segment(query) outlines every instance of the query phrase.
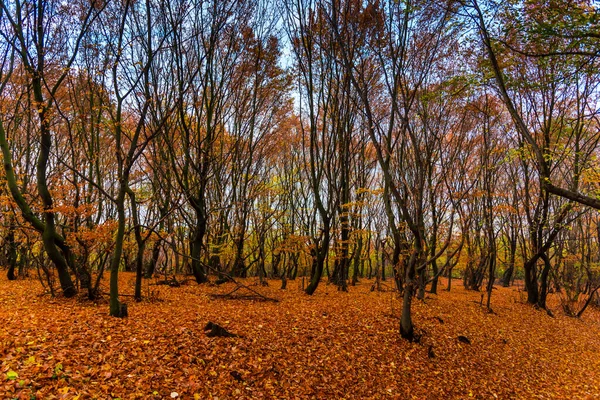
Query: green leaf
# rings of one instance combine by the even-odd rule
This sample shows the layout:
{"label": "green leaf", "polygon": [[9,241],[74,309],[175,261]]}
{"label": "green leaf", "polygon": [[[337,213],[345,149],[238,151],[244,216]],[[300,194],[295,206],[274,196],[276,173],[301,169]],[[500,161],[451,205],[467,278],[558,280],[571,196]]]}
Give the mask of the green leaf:
{"label": "green leaf", "polygon": [[54,370],[55,374],[57,375],[62,371],[63,367],[64,366],[60,363],[57,363]]}
{"label": "green leaf", "polygon": [[15,373],[17,372],[10,370],[12,371],[8,371],[6,375],[8,380],[14,380],[18,378],[18,373]]}

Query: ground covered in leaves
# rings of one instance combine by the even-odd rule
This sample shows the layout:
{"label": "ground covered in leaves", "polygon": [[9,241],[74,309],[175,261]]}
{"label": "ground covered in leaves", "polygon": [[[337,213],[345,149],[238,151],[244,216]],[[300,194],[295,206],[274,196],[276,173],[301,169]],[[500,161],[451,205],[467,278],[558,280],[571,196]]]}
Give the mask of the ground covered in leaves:
{"label": "ground covered in leaves", "polygon": [[[493,314],[480,305],[480,293],[464,291],[458,284],[449,292],[440,290],[438,295],[428,295],[426,302],[414,301],[414,322],[423,335],[420,343],[410,343],[398,338],[400,299],[390,292],[370,292],[372,282],[362,281],[347,294],[323,283],[313,297],[302,293],[299,280],[290,282],[286,291],[279,290],[279,282],[272,281],[269,287],[251,286],[255,290],[281,300],[277,303],[237,299],[212,298],[210,294],[225,293],[236,287],[230,283],[220,286],[199,286],[192,283],[180,287],[146,286],[145,293],[150,298],[139,304],[124,296],[129,305],[128,319],[109,318],[107,302],[92,303],[81,299],[49,298],[35,280],[8,282],[3,275],[0,282],[0,398],[129,399],[162,399],[315,398],[319,399],[368,398],[436,399],[459,398],[598,398],[600,394],[600,311],[589,309],[581,320],[564,316],[553,297],[555,319],[523,303],[524,295],[516,288],[497,288],[492,296]],[[220,325],[239,337],[208,337],[203,330],[209,321]],[[133,277],[123,273],[121,288],[125,294],[132,293]],[[471,344],[458,340],[463,335]]]}

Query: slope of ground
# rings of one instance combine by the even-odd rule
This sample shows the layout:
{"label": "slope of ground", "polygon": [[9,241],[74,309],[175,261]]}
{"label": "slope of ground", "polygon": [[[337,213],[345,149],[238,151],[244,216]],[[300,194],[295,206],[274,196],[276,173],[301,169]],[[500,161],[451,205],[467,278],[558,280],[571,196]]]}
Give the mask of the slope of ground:
{"label": "slope of ground", "polygon": [[[49,298],[35,280],[8,282],[3,276],[0,281],[0,398],[75,399],[195,398],[202,399],[273,398],[361,399],[374,398],[432,399],[451,398],[532,398],[553,399],[599,398],[600,390],[600,313],[590,308],[581,320],[564,316],[552,298],[556,319],[523,303],[523,294],[516,288],[499,288],[492,293],[493,314],[480,307],[480,293],[465,291],[457,285],[451,292],[440,290],[439,295],[429,295],[425,302],[414,301],[414,322],[423,335],[421,343],[409,343],[398,338],[399,301],[392,292],[370,292],[371,282],[363,281],[347,293],[337,292],[333,286],[321,285],[313,297],[302,294],[299,281],[290,282],[286,291],[277,290],[280,283],[273,281],[269,287],[252,286],[263,294],[280,299],[278,303],[211,298],[210,294],[223,293],[234,288],[233,283],[218,287],[186,285],[180,287],[150,286],[144,290],[155,300],[135,304],[128,297],[129,317],[121,320],[107,316],[107,303],[94,304],[80,299]],[[241,336],[232,338],[206,337],[203,328],[210,320]],[[121,286],[123,293],[132,293],[132,275],[123,274]],[[470,344],[456,340],[459,335],[469,338]]]}

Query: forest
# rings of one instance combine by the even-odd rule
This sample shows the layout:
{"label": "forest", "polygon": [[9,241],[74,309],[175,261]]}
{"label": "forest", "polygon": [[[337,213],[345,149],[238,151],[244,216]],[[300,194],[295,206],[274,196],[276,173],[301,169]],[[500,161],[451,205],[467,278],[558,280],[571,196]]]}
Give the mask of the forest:
{"label": "forest", "polygon": [[[234,351],[226,344],[258,332],[252,322],[265,316],[276,332],[290,315],[313,327],[332,322],[335,342],[353,334],[348,373],[357,374],[356,339],[374,326],[386,335],[386,352],[410,348],[431,359],[468,348],[475,337],[450,330],[448,318],[479,332],[497,324],[498,341],[511,344],[512,324],[528,320],[528,329],[540,326],[562,344],[577,343],[564,358],[589,360],[577,373],[599,365],[583,348],[600,348],[596,337],[600,326],[600,8],[593,0],[70,0],[0,0],[0,144],[3,166],[0,176],[0,315],[9,322],[0,337],[2,391],[38,391],[33,378],[20,379],[15,366],[45,368],[61,398],[80,398],[66,385],[77,373],[26,357],[24,338],[37,329],[26,315],[66,326],[85,320],[95,347],[119,334],[122,340],[150,320],[160,320],[182,335],[194,328],[197,335],[229,336],[214,346],[222,352]],[[353,397],[453,397],[530,396],[512,381],[493,392],[457,389],[456,382],[432,391],[398,392],[381,386],[374,393],[356,386]],[[339,382],[301,393],[291,377],[288,386],[266,387],[262,396],[344,398]],[[580,387],[572,376],[539,396],[572,398],[599,395],[600,388]],[[228,385],[221,397],[261,396]],[[491,372],[507,360],[478,355]],[[247,385],[247,374],[235,370],[228,379]],[[205,398],[214,394],[188,387],[190,396]],[[423,379],[445,374],[450,369],[422,372]],[[332,333],[304,333],[317,342]],[[124,374],[102,369],[106,381]],[[174,391],[153,394],[159,398],[180,396]],[[250,352],[256,338],[236,350]],[[541,345],[528,330],[531,349]],[[248,325],[235,327],[235,318],[248,320]],[[278,340],[295,340],[279,330]],[[436,341],[453,339],[441,350]],[[313,313],[306,320],[298,307]],[[211,369],[208,380],[222,373]],[[274,366],[264,374],[279,374]]]}

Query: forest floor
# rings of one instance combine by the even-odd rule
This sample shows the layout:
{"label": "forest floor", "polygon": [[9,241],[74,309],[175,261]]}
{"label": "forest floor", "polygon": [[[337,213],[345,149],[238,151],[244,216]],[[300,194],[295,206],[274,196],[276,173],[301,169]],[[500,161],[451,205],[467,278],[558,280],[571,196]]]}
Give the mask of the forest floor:
{"label": "forest floor", "polygon": [[[600,311],[589,308],[580,320],[568,317],[561,311],[556,294],[549,299],[555,318],[524,303],[525,295],[517,287],[494,289],[492,299],[493,314],[480,305],[481,293],[465,291],[457,280],[451,292],[440,290],[438,295],[428,294],[425,301],[413,301],[413,322],[423,335],[420,344],[403,341],[398,334],[400,299],[392,292],[370,292],[372,282],[364,280],[344,294],[322,282],[314,296],[306,296],[300,289],[301,280],[290,281],[287,290],[279,290],[280,282],[271,280],[269,287],[251,286],[257,291],[280,300],[276,303],[210,297],[216,293],[228,293],[235,285],[199,286],[191,282],[180,287],[144,286],[151,299],[135,304],[129,296],[121,299],[129,304],[129,318],[109,318],[107,302],[49,297],[35,279],[8,282],[3,274],[0,281],[0,399],[41,399],[140,399],[221,399],[266,398],[292,399],[395,398],[407,399],[494,398],[590,399],[600,397]],[[211,320],[241,337],[206,337],[204,327]],[[133,293],[133,275],[122,273],[121,292]],[[471,344],[460,342],[457,336],[466,336]],[[252,286],[256,281],[248,278],[245,283]]]}

